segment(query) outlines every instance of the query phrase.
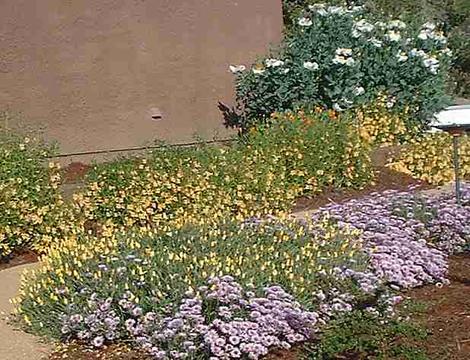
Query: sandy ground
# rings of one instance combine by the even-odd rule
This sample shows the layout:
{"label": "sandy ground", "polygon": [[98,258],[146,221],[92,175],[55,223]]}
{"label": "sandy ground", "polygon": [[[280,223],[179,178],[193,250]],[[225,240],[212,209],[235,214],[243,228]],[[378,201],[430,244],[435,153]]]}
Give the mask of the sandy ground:
{"label": "sandy ground", "polygon": [[52,346],[41,342],[40,339],[15,328],[10,322],[11,313],[13,310],[13,306],[9,300],[17,295],[20,283],[21,273],[26,268],[30,269],[38,265],[36,264],[28,264],[10,268],[0,271],[0,360],[36,360],[47,359],[48,355],[52,350]]}

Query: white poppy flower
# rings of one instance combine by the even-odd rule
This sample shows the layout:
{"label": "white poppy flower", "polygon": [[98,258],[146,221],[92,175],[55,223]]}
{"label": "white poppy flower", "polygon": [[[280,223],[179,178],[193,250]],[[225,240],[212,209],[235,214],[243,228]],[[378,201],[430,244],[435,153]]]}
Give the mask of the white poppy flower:
{"label": "white poppy flower", "polygon": [[423,27],[421,28],[426,29],[432,31],[436,29],[436,25],[433,23],[431,22],[427,22],[421,26]]}
{"label": "white poppy flower", "polygon": [[242,72],[246,70],[246,66],[242,65],[230,65],[229,67],[230,71],[234,74]]}
{"label": "white poppy flower", "polygon": [[316,70],[320,67],[319,66],[316,62],[313,62],[307,61],[303,63],[303,67],[309,70]]}
{"label": "white poppy flower", "polygon": [[340,112],[344,110],[338,103],[334,103],[333,105],[333,109],[336,111]]}
{"label": "white poppy flower", "polygon": [[358,33],[369,32],[370,32],[375,29],[373,24],[367,22],[367,21],[363,19],[353,24],[353,36],[357,38]]}
{"label": "white poppy flower", "polygon": [[376,21],[375,26],[381,29],[385,29],[387,26],[388,25],[384,22],[380,21],[378,22],[377,23]]}
{"label": "white poppy flower", "polygon": [[326,4],[322,3],[319,3],[311,5],[308,6],[309,10],[313,11],[321,9],[325,9],[326,8]]}
{"label": "white poppy flower", "polygon": [[359,96],[365,93],[365,89],[361,86],[359,86],[355,88],[353,92],[355,94],[353,95]]}
{"label": "white poppy flower", "polygon": [[392,97],[387,101],[386,106],[387,108],[391,108],[395,105],[396,101],[396,98]]}
{"label": "white poppy flower", "polygon": [[380,47],[378,48],[382,47],[383,43],[382,41],[375,38],[372,38],[367,41],[373,44],[372,45],[376,46],[374,47]]}
{"label": "white poppy flower", "polygon": [[421,57],[426,57],[427,55],[425,51],[416,49],[417,48],[412,48],[414,49],[410,50],[410,55],[414,57],[418,56]]}
{"label": "white poppy flower", "polygon": [[270,58],[265,61],[267,67],[278,67],[284,65],[284,61],[278,59]]}
{"label": "white poppy flower", "polygon": [[422,30],[418,35],[417,37],[422,40],[427,40],[429,36],[429,31],[425,30]]}
{"label": "white poppy flower", "polygon": [[338,64],[345,64],[349,66],[352,66],[355,62],[355,61],[352,57],[352,49],[346,48],[337,48],[335,52],[335,56],[333,60],[333,63]]}
{"label": "white poppy flower", "polygon": [[393,20],[388,23],[388,28],[391,29],[405,29],[407,24],[400,20]]}
{"label": "white poppy flower", "polygon": [[354,12],[359,12],[364,10],[364,6],[353,6],[351,10],[351,12],[356,13]]}
{"label": "white poppy flower", "polygon": [[439,65],[439,60],[435,57],[425,57],[423,60],[423,64],[432,74],[436,74],[438,73]]}
{"label": "white poppy flower", "polygon": [[438,66],[439,64],[439,60],[437,58],[433,57],[431,57],[423,59],[423,65],[428,68]]}
{"label": "white poppy flower", "polygon": [[299,19],[298,24],[301,26],[308,27],[312,25],[313,23],[311,19],[303,17]]}
{"label": "white poppy flower", "polygon": [[335,54],[341,56],[347,57],[348,56],[352,56],[352,49],[348,48],[338,48],[337,50],[336,48]]}
{"label": "white poppy flower", "polygon": [[265,71],[264,69],[254,68],[253,67],[252,71],[254,74],[259,75],[264,73]]}
{"label": "white poppy flower", "polygon": [[357,25],[360,26],[360,30],[362,31],[371,32],[373,29],[374,31],[374,25],[371,24],[364,20],[360,21],[359,22]]}
{"label": "white poppy flower", "polygon": [[341,15],[345,13],[345,11],[343,7],[339,6],[329,6],[328,9],[328,13],[333,14]]}
{"label": "white poppy flower", "polygon": [[429,68],[429,70],[432,74],[436,75],[438,72],[439,66],[433,66]]}
{"label": "white poppy flower", "polygon": [[388,33],[386,35],[387,38],[391,41],[397,42],[398,41],[401,39],[401,36],[399,32],[395,31],[388,31]]}
{"label": "white poppy flower", "polygon": [[333,62],[335,64],[346,64],[346,58],[337,55],[337,56],[334,57]]}
{"label": "white poppy flower", "polygon": [[308,7],[310,11],[311,11],[315,12],[321,16],[325,16],[329,14],[328,13],[326,9],[326,5],[322,3],[318,3],[318,4],[309,5]]}
{"label": "white poppy flower", "polygon": [[405,52],[401,52],[399,51],[396,56],[397,56],[399,62],[403,62],[408,60],[408,57]]}
{"label": "white poppy flower", "polygon": [[452,51],[448,48],[446,48],[442,50],[439,52],[442,54],[444,54],[448,56],[452,56]]}

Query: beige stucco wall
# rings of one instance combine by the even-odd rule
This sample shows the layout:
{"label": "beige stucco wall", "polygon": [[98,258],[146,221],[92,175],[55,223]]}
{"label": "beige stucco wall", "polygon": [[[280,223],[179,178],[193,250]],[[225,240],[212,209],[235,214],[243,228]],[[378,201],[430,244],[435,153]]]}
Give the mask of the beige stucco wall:
{"label": "beige stucco wall", "polygon": [[[138,146],[158,137],[176,143],[192,140],[194,133],[210,139],[215,134],[222,138],[226,133],[217,105],[218,101],[233,103],[233,77],[228,71],[229,63],[249,63],[280,39],[282,26],[281,0],[0,0],[0,109],[7,109],[12,112],[21,112],[29,125],[43,127],[47,138],[59,141],[62,153]],[[152,120],[151,115],[157,108],[164,117],[159,121]]]}

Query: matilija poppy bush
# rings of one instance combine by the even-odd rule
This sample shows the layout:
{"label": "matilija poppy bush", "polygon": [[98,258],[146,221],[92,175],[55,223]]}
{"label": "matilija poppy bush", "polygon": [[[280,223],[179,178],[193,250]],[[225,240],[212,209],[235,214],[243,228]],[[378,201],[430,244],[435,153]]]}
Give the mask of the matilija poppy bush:
{"label": "matilija poppy bush", "polygon": [[400,300],[396,290],[428,284],[446,284],[447,254],[464,250],[470,245],[470,185],[463,188],[463,206],[456,205],[452,194],[431,195],[423,193],[387,191],[341,204],[329,205],[314,212],[311,220],[296,222],[274,219],[254,219],[241,224],[233,222],[179,230],[150,237],[129,236],[95,243],[87,242],[69,243],[69,247],[52,251],[44,259],[43,269],[24,277],[18,310],[33,331],[67,339],[77,338],[98,347],[110,342],[129,341],[144,352],[158,359],[208,358],[213,360],[244,358],[257,359],[276,348],[285,348],[321,337],[322,327],[333,319],[358,308],[364,309],[386,322],[394,313],[394,307]]}
{"label": "matilija poppy bush", "polygon": [[452,52],[447,46],[447,40],[438,25],[430,22],[415,27],[398,19],[382,21],[363,7],[342,7],[317,4],[307,7],[290,33],[285,36],[279,50],[273,52],[250,67],[233,65],[228,68],[236,77],[237,111],[240,116],[230,118],[231,125],[246,129],[260,122],[268,121],[272,113],[312,106],[317,106],[341,111],[374,101],[381,94],[387,94],[387,105],[390,110],[408,111],[413,121],[419,119],[418,125],[426,124],[432,114],[446,106],[445,84]]}

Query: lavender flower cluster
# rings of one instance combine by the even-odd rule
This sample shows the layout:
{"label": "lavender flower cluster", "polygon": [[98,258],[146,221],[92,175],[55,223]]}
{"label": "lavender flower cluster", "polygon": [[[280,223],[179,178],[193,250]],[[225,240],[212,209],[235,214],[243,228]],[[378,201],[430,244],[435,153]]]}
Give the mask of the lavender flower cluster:
{"label": "lavender flower cluster", "polygon": [[112,306],[113,302],[113,298],[108,298],[104,300],[99,299],[96,293],[93,293],[88,301],[88,305],[87,309],[81,309],[82,313],[72,305],[69,308],[71,315],[63,317],[63,325],[61,331],[64,336],[74,335],[80,340],[90,342],[96,347],[100,347],[106,342],[110,342],[119,338],[118,328],[121,322],[120,318]]}
{"label": "lavender flower cluster", "polygon": [[[111,299],[99,301],[94,293],[89,300],[88,313],[84,315],[72,312],[63,319],[63,334],[91,342],[94,346],[99,347],[106,341],[114,340],[117,332],[123,338],[131,338],[137,346],[157,359],[183,359],[202,353],[211,355],[211,359],[225,359],[245,357],[256,359],[267,354],[272,347],[290,348],[294,344],[310,339],[318,329],[317,323],[324,323],[319,314],[306,310],[278,285],[264,288],[263,296],[257,297],[254,291],[244,289],[229,275],[221,278],[213,278],[208,281],[207,286],[200,287],[197,292],[187,294],[174,313],[166,314],[154,312],[144,312],[141,307],[126,296],[116,302]],[[124,314],[128,318],[123,322],[116,315],[116,311],[111,309],[111,304]]]}
{"label": "lavender flower cluster", "polygon": [[349,226],[362,230],[365,250],[370,257],[374,274],[398,288],[408,288],[436,282],[446,283],[447,254],[464,250],[470,243],[470,185],[463,188],[463,205],[457,205],[453,196],[449,193],[416,195],[411,192],[388,191],[381,193],[374,193],[364,198],[352,200],[342,204],[332,204],[320,209],[313,214],[313,219],[317,220],[326,214],[343,226]]}

